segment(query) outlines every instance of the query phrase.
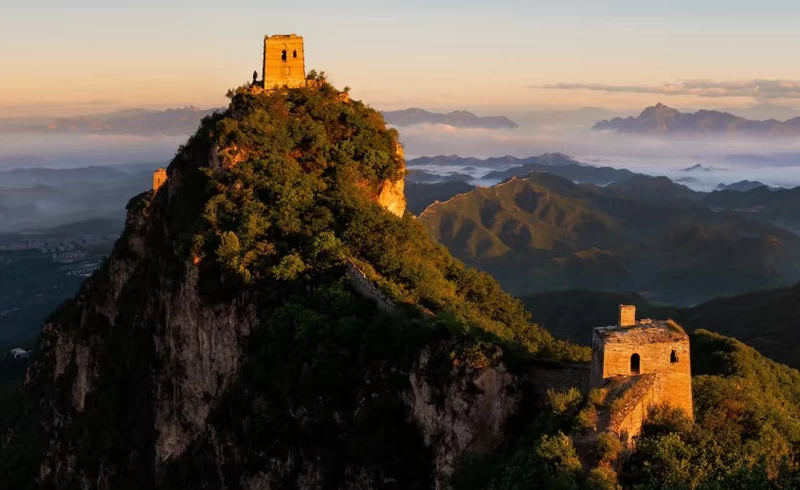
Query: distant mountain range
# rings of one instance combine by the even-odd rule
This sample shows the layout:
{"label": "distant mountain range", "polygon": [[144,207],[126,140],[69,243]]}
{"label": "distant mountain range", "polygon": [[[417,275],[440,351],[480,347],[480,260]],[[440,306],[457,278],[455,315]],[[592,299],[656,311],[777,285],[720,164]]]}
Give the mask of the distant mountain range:
{"label": "distant mountain range", "polygon": [[419,183],[432,183],[476,180],[472,177],[454,170],[444,175],[430,172],[423,169],[434,167],[448,167],[464,169],[483,169],[490,170],[479,178],[497,182],[514,177],[525,177],[534,172],[544,172],[563,177],[577,183],[590,183],[603,186],[613,183],[619,183],[641,175],[626,169],[617,169],[610,167],[598,167],[580,162],[562,153],[546,153],[541,155],[523,158],[509,156],[481,159],[470,157],[460,157],[455,155],[423,157],[407,161],[407,165],[410,170],[406,180]]}
{"label": "distant mountain range", "polygon": [[[104,114],[58,118],[46,123],[41,123],[11,126],[11,130],[28,130],[58,133],[102,134],[120,134],[150,136],[156,135],[177,136],[190,134],[195,131],[203,118],[221,109],[199,109],[192,106],[162,110],[133,109]],[[460,128],[513,129],[518,127],[517,123],[503,116],[479,116],[467,111],[455,111],[447,113],[435,113],[420,109],[413,108],[403,110],[382,112],[387,123],[402,127],[425,123],[444,124]]]}
{"label": "distant mountain range", "polygon": [[714,209],[734,212],[750,219],[755,219],[767,222],[800,233],[800,187],[792,189],[771,188],[763,185],[746,190],[728,189],[713,192],[705,197],[704,201]]}
{"label": "distant mountain range", "polygon": [[[507,289],[518,295],[528,295],[551,290],[582,288],[618,292],[636,291],[651,300],[672,304],[691,305],[722,295],[740,294],[757,289],[786,286],[800,279],[800,238],[792,232],[750,214],[731,210],[719,203],[717,210],[703,200],[706,194],[697,193],[666,178],[632,175],[628,180],[603,187],[588,184],[578,185],[550,173],[532,173],[526,178],[514,179],[490,188],[479,188],[427,208],[419,217],[435,239],[449,248],[455,256],[492,274]],[[729,191],[715,194],[748,194]]]}
{"label": "distant mountain range", "polygon": [[715,189],[720,191],[727,190],[745,192],[762,187],[766,187],[771,190],[777,190],[778,188],[769,186],[759,181],[744,180],[728,184],[720,183]]}
{"label": "distant mountain range", "polygon": [[114,221],[120,229],[125,220],[125,206],[131,196],[149,189],[152,183],[152,173],[159,163],[143,163],[103,167],[99,166],[67,169],[29,168],[0,171],[0,233],[53,227],[89,219],[108,219]]}
{"label": "distant mountain range", "polygon": [[422,213],[427,207],[435,202],[444,202],[459,194],[465,193],[475,189],[475,186],[462,181],[453,181],[431,184],[424,184],[412,182],[406,182],[405,187],[405,192],[407,208],[413,214],[418,215]]}
{"label": "distant mountain range", "polygon": [[[417,215],[436,201],[446,201],[454,196],[471,190],[476,181],[502,182],[514,178],[524,178],[538,174],[547,174],[561,177],[577,184],[593,184],[638,201],[698,201],[712,211],[725,211],[749,220],[759,221],[800,234],[800,188],[789,189],[769,186],[761,182],[745,180],[732,183],[720,183],[714,192],[699,192],[680,184],[696,182],[694,177],[683,177],[674,182],[666,177],[655,177],[612,167],[598,167],[580,162],[558,152],[523,158],[508,156],[483,159],[453,155],[422,157],[408,161],[409,172],[406,177],[406,192],[410,210]],[[684,169],[688,174],[711,173],[718,169],[697,164]],[[478,177],[469,175],[457,169],[484,170],[488,172]]]}
{"label": "distant mountain range", "polygon": [[159,135],[174,136],[191,134],[195,131],[203,118],[213,113],[219,109],[199,109],[192,106],[187,107],[163,110],[131,109],[107,114],[80,116],[56,119],[44,126],[35,126],[28,129],[58,133],[119,134],[150,136]]}
{"label": "distant mountain range", "polygon": [[793,136],[800,135],[800,117],[796,117],[783,122],[773,119],[760,121],[747,119],[725,112],[709,110],[702,110],[692,113],[685,113],[659,103],[643,110],[638,117],[615,118],[598,122],[593,126],[592,130],[604,130],[624,133],[702,135],[707,134],[744,134],[760,136]]}
{"label": "distant mountain range", "polygon": [[444,124],[460,128],[510,129],[518,128],[518,124],[503,116],[478,116],[473,113],[466,111],[455,111],[447,113],[436,113],[417,108],[403,109],[405,110],[385,111],[382,113],[386,122],[393,125],[402,127],[425,123],[434,124]]}
{"label": "distant mountain range", "polygon": [[474,179],[472,176],[468,174],[455,172],[450,172],[446,174],[435,173],[415,168],[407,170],[406,179],[406,183],[432,184],[451,182],[468,182]]}
{"label": "distant mountain range", "polygon": [[515,177],[525,177],[532,173],[539,172],[544,172],[565,178],[577,183],[588,183],[603,186],[613,183],[620,183],[641,174],[637,174],[626,169],[617,169],[609,167],[596,167],[572,160],[556,165],[535,161],[516,167],[504,170],[490,172],[482,177],[487,179],[504,180]]}
{"label": "distant mountain range", "polygon": [[695,164],[695,165],[685,168],[680,171],[685,172],[712,172],[716,170],[712,167],[702,166],[704,165],[699,164]]}
{"label": "distant mountain range", "polygon": [[492,157],[484,159],[454,155],[424,156],[406,161],[407,167],[434,166],[449,166],[487,168],[494,170],[506,169],[512,167],[520,167],[531,163],[554,166],[559,165],[566,165],[579,163],[567,155],[562,153],[554,152],[556,153],[547,153],[537,156],[521,158],[508,155],[499,157]]}

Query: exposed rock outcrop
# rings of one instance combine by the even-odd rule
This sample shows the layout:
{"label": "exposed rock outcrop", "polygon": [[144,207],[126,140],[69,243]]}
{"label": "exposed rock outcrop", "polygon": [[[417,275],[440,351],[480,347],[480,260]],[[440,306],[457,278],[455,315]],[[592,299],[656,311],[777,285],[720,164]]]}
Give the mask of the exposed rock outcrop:
{"label": "exposed rock outcrop", "polygon": [[[207,305],[199,298],[197,269],[185,264],[177,280],[160,271],[170,267],[156,248],[165,237],[162,230],[151,227],[151,217],[141,209],[129,213],[128,226],[110,261],[107,275],[93,278],[87,282],[76,302],[43,327],[39,352],[29,372],[26,387],[34,393],[38,386],[53,384],[63,393],[70,393],[70,402],[59,406],[46,400],[60,393],[42,393],[47,446],[39,470],[41,484],[62,488],[72,482],[110,478],[120,461],[110,461],[115,446],[125,449],[124,464],[158,471],[165,462],[179,457],[204,429],[214,401],[230,386],[244,358],[242,341],[257,323],[255,306],[245,295],[224,303]],[[103,455],[93,466],[84,461],[65,460],[64,454],[82,454],[81,444],[97,444],[100,433],[109,446],[95,448]],[[142,471],[130,488],[153,481]],[[90,430],[94,435],[83,440],[74,436],[74,431]],[[147,207],[143,196],[134,206]]]}
{"label": "exposed rock outcrop", "polygon": [[462,368],[454,367],[451,372],[452,377],[441,387],[426,374],[434,361],[431,349],[424,349],[421,354],[410,376],[411,386],[408,401],[414,419],[422,429],[425,441],[434,451],[435,488],[439,489],[450,488],[450,480],[461,458],[466,454],[480,455],[490,452],[503,440],[505,425],[508,419],[517,409],[521,399],[517,380],[502,364],[482,369]]}
{"label": "exposed rock outcrop", "polygon": [[402,176],[396,180],[387,180],[383,181],[377,196],[377,203],[398,217],[402,217],[406,208],[406,201],[404,193],[405,185],[404,175],[406,171],[405,167],[404,152],[403,146],[396,140],[393,141],[393,158],[397,161],[401,163],[400,171]]}
{"label": "exposed rock outcrop", "polygon": [[404,188],[405,184],[403,179],[395,181],[387,180],[383,182],[377,198],[378,204],[397,216],[402,217],[405,211],[406,203],[404,192]]}

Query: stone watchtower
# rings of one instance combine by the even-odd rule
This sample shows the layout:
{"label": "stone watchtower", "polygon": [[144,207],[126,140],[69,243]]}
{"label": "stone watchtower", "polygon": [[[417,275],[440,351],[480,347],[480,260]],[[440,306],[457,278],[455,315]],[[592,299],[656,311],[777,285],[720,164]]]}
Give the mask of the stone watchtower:
{"label": "stone watchtower", "polygon": [[689,336],[673,321],[637,320],[635,306],[620,305],[619,325],[594,328],[592,346],[593,353],[590,371],[590,388],[599,388],[614,382],[636,382],[646,379],[647,391],[641,395],[647,406],[663,403],[684,410],[690,418],[693,413]]}
{"label": "stone watchtower", "polygon": [[306,86],[303,37],[292,34],[290,35],[282,35],[264,36],[263,69],[264,88],[269,90],[278,87],[285,87],[294,88]]}

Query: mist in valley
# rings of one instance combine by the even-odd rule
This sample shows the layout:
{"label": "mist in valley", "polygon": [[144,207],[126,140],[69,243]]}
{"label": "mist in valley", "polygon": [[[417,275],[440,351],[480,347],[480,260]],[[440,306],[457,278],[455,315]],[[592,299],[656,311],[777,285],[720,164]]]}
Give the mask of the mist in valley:
{"label": "mist in valley", "polygon": [[[514,130],[457,128],[439,124],[420,124],[399,129],[408,161],[421,156],[446,155],[485,158],[509,155],[521,158],[559,151],[584,164],[625,169],[650,175],[662,175],[698,191],[712,191],[720,184],[729,184],[744,180],[758,181],[770,186],[792,188],[800,185],[800,141],[792,138],[645,136],[585,130],[583,113],[571,118],[561,114],[551,125],[541,117],[520,119],[520,127]],[[68,134],[9,132],[0,137],[0,233],[42,229],[93,218],[124,219],[124,207],[130,197],[149,188],[151,170],[168,163],[186,136],[163,136]],[[433,166],[423,168],[427,172],[440,175],[463,174],[471,176],[472,185],[493,186],[499,180],[481,178],[492,171],[507,169],[511,164],[500,167],[460,166]],[[74,169],[86,167],[109,167],[80,172],[46,172],[32,169]]]}
{"label": "mist in valley", "polygon": [[[577,129],[572,125],[524,124],[514,130],[474,129],[461,129],[448,126],[425,124],[401,129],[401,139],[405,146],[407,160],[422,156],[441,155],[455,155],[485,158],[509,155],[521,158],[545,153],[560,152],[586,164],[626,169],[650,175],[664,175],[697,191],[712,191],[720,184],[729,184],[744,180],[757,180],[771,186],[791,188],[800,186],[800,139],[787,137],[700,136],[696,137],[672,136],[666,137],[622,134]],[[479,179],[489,171],[483,168],[467,169],[452,167],[426,169],[434,173],[466,173],[475,177],[474,183],[480,185],[492,185],[496,182]]]}
{"label": "mist in valley", "polygon": [[120,231],[124,222],[125,206],[130,198],[151,186],[153,169],[166,166],[185,137],[150,137],[119,135],[52,134],[13,132],[0,136],[0,233],[21,232],[33,232],[86,220],[103,219],[117,223]]}

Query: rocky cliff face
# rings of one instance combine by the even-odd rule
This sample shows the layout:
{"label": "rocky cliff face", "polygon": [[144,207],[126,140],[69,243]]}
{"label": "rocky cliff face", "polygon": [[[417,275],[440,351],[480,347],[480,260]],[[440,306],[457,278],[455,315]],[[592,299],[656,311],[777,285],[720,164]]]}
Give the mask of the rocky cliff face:
{"label": "rocky cliff face", "polygon": [[423,349],[410,376],[411,387],[407,399],[414,418],[421,428],[426,444],[432,448],[435,489],[449,488],[450,480],[457,468],[461,458],[466,454],[483,455],[490,453],[503,441],[506,422],[517,410],[521,397],[518,379],[509,373],[503,364],[483,369],[466,369],[460,370],[455,366],[450,373],[451,377],[443,387],[430,382],[425,373],[430,366],[433,355],[431,349]]}
{"label": "rocky cliff face", "polygon": [[404,192],[404,179],[393,181],[388,179],[382,183],[380,191],[377,197],[377,203],[381,206],[397,216],[402,217],[405,211],[406,203]]}
{"label": "rocky cliff face", "polygon": [[[160,249],[172,239],[161,225],[162,211],[151,204],[149,195],[133,201],[125,233],[117,245],[105,272],[88,280],[77,299],[44,325],[38,354],[27,376],[26,389],[34,393],[44,389],[39,399],[45,448],[39,468],[39,482],[62,489],[77,482],[95,482],[90,488],[106,488],[119,478],[130,479],[127,488],[150,486],[166,462],[180,457],[205,427],[214,402],[233,382],[244,358],[244,340],[257,323],[256,308],[246,293],[224,303],[208,304],[198,295],[198,270],[186,263],[175,267]],[[101,455],[94,463],[85,452],[87,444]],[[169,184],[173,193],[181,181],[177,176]]]}
{"label": "rocky cliff face", "polygon": [[[107,271],[87,282],[78,298],[44,326],[38,355],[26,379],[26,390],[37,398],[43,450],[36,467],[36,483],[47,488],[180,488],[188,478],[205,488],[318,488],[326,485],[325,468],[313,456],[290,450],[269,458],[269,464],[251,472],[247,467],[254,463],[251,451],[239,430],[209,422],[238,388],[250,336],[260,323],[257,294],[243,292],[223,302],[209,303],[200,293],[198,269],[188,262],[178,265],[170,263],[172,252],[163,247],[174,239],[163,226],[165,194],[142,196],[131,202],[126,230],[109,261]],[[435,455],[431,480],[444,487],[460,456],[468,451],[484,451],[500,441],[504,421],[513,409],[515,399],[504,392],[514,382],[502,366],[473,374],[441,390],[425,381],[422,368],[430,362],[430,350],[422,350],[413,370],[399,374],[407,386],[398,395],[408,403],[407,424],[420,427],[425,441],[418,450],[429,448]],[[347,467],[346,488],[382,488],[391,483],[391,475],[374,475],[363,468]],[[179,195],[183,180],[180,169],[174,167],[168,185],[168,196]],[[474,389],[468,394],[460,392],[468,385]],[[203,467],[189,477],[195,465]]]}

